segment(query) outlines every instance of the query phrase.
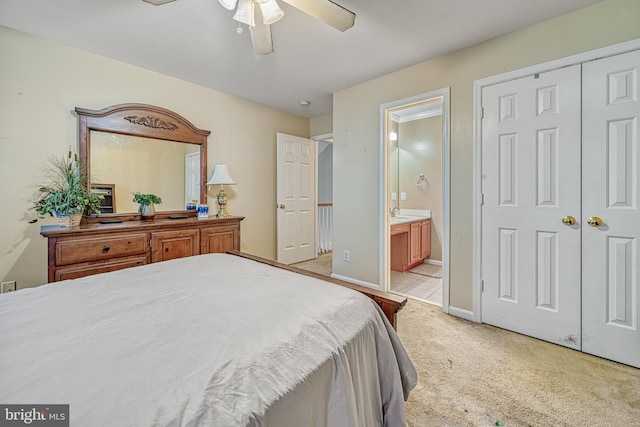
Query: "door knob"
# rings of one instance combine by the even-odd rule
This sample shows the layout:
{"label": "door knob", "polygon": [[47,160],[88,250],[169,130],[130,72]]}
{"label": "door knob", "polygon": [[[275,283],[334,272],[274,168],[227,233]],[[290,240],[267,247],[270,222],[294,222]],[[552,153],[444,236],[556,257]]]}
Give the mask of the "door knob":
{"label": "door knob", "polygon": [[562,219],[562,223],[567,226],[570,226],[575,224],[576,223],[576,219],[572,216],[564,216]]}
{"label": "door knob", "polygon": [[592,216],[594,217],[589,217],[587,221],[588,224],[593,227],[597,227],[603,224],[603,220],[600,218],[596,216]]}
{"label": "door knob", "polygon": [[285,205],[283,204],[279,204],[278,207],[283,210],[285,209]]}

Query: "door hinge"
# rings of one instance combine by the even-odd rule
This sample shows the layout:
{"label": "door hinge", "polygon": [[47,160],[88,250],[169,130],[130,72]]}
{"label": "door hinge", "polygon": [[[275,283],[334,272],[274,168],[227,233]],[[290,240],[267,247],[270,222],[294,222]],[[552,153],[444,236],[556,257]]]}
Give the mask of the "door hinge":
{"label": "door hinge", "polygon": [[480,205],[484,205],[484,193],[481,193],[480,198]]}
{"label": "door hinge", "polygon": [[485,111],[483,105],[481,108],[481,113],[480,117],[482,120],[485,116]]}
{"label": "door hinge", "polygon": [[484,280],[481,280],[481,292],[484,292]]}

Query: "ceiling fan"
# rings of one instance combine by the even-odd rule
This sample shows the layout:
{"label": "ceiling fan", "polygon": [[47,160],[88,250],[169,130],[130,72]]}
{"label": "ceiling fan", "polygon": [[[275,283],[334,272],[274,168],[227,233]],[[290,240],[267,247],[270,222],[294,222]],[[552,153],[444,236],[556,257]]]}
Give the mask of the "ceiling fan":
{"label": "ceiling fan", "polygon": [[[233,19],[249,27],[254,52],[265,55],[274,52],[270,26],[283,17],[284,13],[275,0],[219,0],[222,6],[229,10],[237,9]],[[356,14],[330,0],[281,0],[305,13],[322,21],[340,31],[345,31],[354,25]],[[155,5],[161,5],[175,0],[142,0]],[[238,32],[242,32],[241,26]]]}

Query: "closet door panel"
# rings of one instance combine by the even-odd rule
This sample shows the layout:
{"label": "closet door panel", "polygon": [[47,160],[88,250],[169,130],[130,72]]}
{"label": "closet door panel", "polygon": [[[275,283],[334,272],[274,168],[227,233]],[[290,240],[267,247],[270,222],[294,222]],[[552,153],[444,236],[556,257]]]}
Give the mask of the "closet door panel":
{"label": "closet door panel", "polygon": [[580,218],[580,65],[485,87],[481,95],[484,112],[482,136],[482,191],[484,195],[482,210],[482,277],[484,284],[482,299],[482,321],[494,325],[580,350],[580,225],[564,226],[561,219],[568,215]]}
{"label": "closet door panel", "polygon": [[[587,63],[583,67],[583,245],[582,260],[583,316],[583,351],[639,367],[640,367],[640,248],[639,173],[640,153],[638,140],[640,115],[640,50]],[[596,218],[602,219],[598,226]]]}

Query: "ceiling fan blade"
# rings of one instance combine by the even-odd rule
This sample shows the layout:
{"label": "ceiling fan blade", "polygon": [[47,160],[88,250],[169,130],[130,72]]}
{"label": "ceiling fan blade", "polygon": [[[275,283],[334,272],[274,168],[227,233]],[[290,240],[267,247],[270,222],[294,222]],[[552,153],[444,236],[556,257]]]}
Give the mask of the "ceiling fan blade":
{"label": "ceiling fan blade", "polygon": [[271,32],[270,25],[264,24],[262,15],[260,8],[256,8],[255,14],[256,12],[255,26],[250,27],[250,34],[254,52],[258,54],[265,55],[272,53],[274,51]]}
{"label": "ceiling fan blade", "polygon": [[341,31],[345,31],[354,25],[356,14],[329,0],[282,0],[311,16],[316,18]]}

